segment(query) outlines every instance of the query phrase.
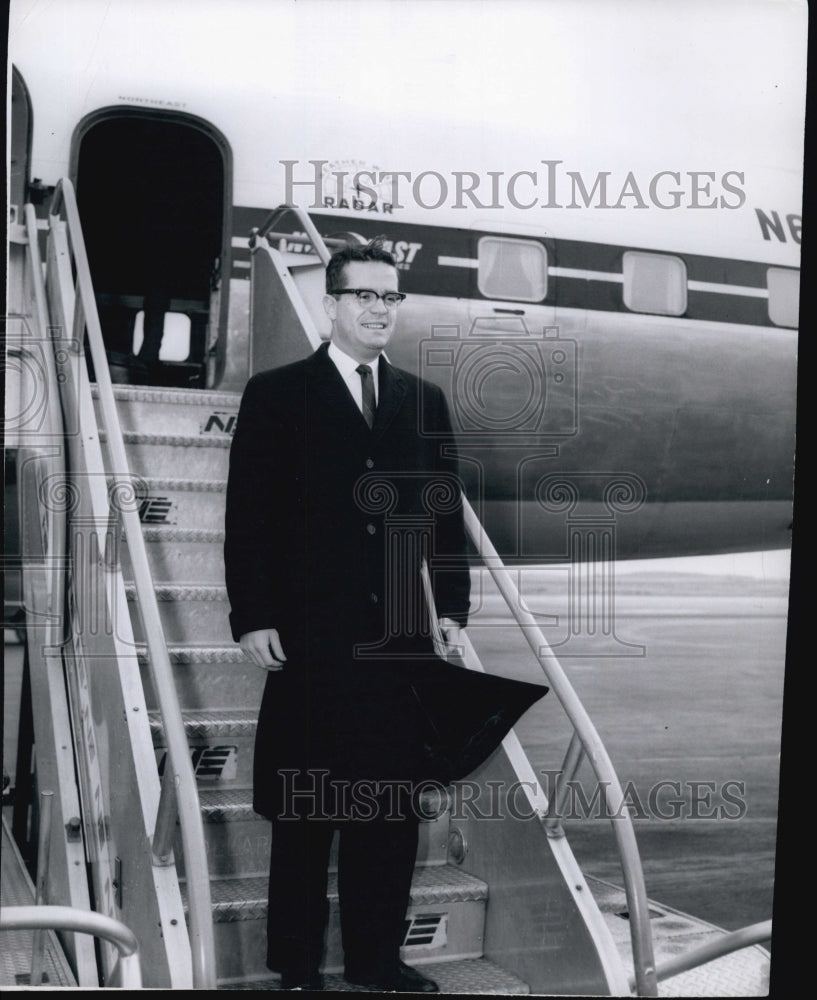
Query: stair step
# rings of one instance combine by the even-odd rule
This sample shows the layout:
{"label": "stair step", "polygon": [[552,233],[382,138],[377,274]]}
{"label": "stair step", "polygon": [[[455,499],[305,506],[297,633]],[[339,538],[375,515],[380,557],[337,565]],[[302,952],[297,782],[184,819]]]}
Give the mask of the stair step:
{"label": "stair step", "polygon": [[[226,645],[232,641],[229,619],[229,606],[225,587],[219,584],[155,583],[154,588],[166,642],[180,644],[193,641],[215,645]],[[126,595],[130,603],[133,632],[136,641],[143,644],[145,637],[141,617],[135,610],[136,589],[134,584],[125,584]]]}
{"label": "stair step", "polygon": [[150,477],[144,478],[138,477],[134,485],[139,495],[139,516],[143,526],[195,526],[200,529],[223,530],[224,524],[226,481],[222,479],[187,479]]}
{"label": "stair step", "polygon": [[[423,973],[436,981],[442,994],[499,995],[526,995],[530,993],[528,985],[516,976],[485,958],[479,958],[437,963],[429,963],[422,966]],[[280,990],[280,978],[268,976],[254,981],[224,982],[219,984],[219,989],[244,990]],[[353,985],[347,982],[341,973],[326,974],[324,986],[326,991],[354,992],[374,992],[366,988]]]}
{"label": "stair step", "polygon": [[[237,644],[224,645],[168,644],[168,651],[173,670],[179,703],[183,710],[214,710],[218,707],[231,705],[260,706],[267,674],[248,661]],[[158,706],[150,670],[147,664],[147,652],[144,644],[140,644],[137,649],[149,710]]]}
{"label": "stair step", "polygon": [[[251,784],[253,777],[253,757],[258,707],[242,709],[231,708],[186,710],[182,712],[185,731],[193,759],[197,782],[246,787]],[[157,712],[149,711],[149,719],[158,765],[162,767],[166,751],[161,718]]]}
{"label": "stair step", "polygon": [[[209,869],[211,876],[242,875],[266,877],[269,869],[271,838],[271,824],[252,809],[252,789],[215,789],[199,788],[199,797],[202,811]],[[177,850],[177,867],[180,877],[185,877],[182,853]]]}
{"label": "stair step", "polygon": [[[194,580],[203,583],[224,583],[224,530],[220,528],[143,525],[142,529],[149,565],[154,579],[180,581]],[[122,555],[122,569],[126,578],[133,578],[126,532],[123,536]]]}
{"label": "stair step", "polygon": [[[257,709],[230,708],[217,710],[192,710],[183,712],[184,727],[189,740],[204,739],[215,740],[229,737],[242,738],[254,738],[257,718]],[[150,712],[150,726],[155,738],[162,738],[163,728],[161,719],[157,713]]]}
{"label": "stair step", "polygon": [[[125,431],[165,433],[168,428],[179,434],[210,436],[232,433],[241,398],[241,394],[206,390],[127,386],[115,385],[114,391],[121,427]],[[98,385],[92,384],[92,394],[98,408]]]}
{"label": "stair step", "polygon": [[[412,885],[411,900],[407,915],[407,939],[400,956],[410,964],[423,964],[435,961],[482,957],[484,916],[488,890],[484,882],[451,866],[416,867]],[[220,979],[240,980],[269,973],[265,966],[266,940],[267,878],[260,876],[231,878],[214,878],[211,883],[218,975]],[[324,972],[341,972],[343,965],[336,873],[332,872],[329,878],[328,894],[330,911]]]}
{"label": "stair step", "polygon": [[[226,435],[210,436],[158,433],[124,432],[123,436],[130,473],[143,478],[183,478],[227,479],[228,462],[231,437]],[[100,432],[100,441],[107,452],[107,435]],[[108,453],[106,464],[110,469],[113,464]]]}

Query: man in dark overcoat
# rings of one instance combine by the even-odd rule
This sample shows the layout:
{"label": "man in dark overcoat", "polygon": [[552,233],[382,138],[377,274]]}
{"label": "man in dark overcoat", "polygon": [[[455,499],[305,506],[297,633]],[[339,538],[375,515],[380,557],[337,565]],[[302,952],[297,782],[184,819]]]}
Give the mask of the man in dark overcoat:
{"label": "man in dark overcoat", "polygon": [[321,988],[320,965],[327,919],[327,870],[332,836],[339,829],[338,884],[346,979],[355,984],[402,992],[435,992],[437,984],[399,960],[417,846],[419,812],[414,792],[423,781],[449,782],[471,771],[495,748],[521,713],[547,689],[450,666],[435,653],[433,631],[454,652],[468,617],[470,580],[456,453],[445,397],[438,388],[388,364],[383,353],[395,331],[401,295],[394,258],[375,243],[337,251],[327,267],[324,305],[332,324],[331,340],[302,361],[253,376],[244,391],[231,450],[226,513],[225,566],[233,635],[252,662],[269,672],[259,716],[255,752],[254,809],[272,821],[267,965],[282,974],[283,988]]}

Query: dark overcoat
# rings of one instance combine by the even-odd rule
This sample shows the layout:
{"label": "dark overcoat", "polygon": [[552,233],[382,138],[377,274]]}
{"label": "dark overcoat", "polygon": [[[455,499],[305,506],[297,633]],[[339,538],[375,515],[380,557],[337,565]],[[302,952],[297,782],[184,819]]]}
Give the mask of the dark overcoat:
{"label": "dark overcoat", "polygon": [[298,784],[290,772],[306,768],[348,780],[452,780],[466,775],[496,747],[518,716],[548,689],[450,666],[435,655],[420,570],[424,559],[429,569],[437,615],[467,624],[470,578],[454,441],[444,395],[438,388],[380,360],[378,408],[370,431],[324,345],[305,360],[253,376],[244,391],[231,450],[226,512],[225,564],[232,636],[276,627],[287,659],[283,670],[269,673],[260,710],[255,752],[255,808],[267,817],[280,812],[282,791]]}

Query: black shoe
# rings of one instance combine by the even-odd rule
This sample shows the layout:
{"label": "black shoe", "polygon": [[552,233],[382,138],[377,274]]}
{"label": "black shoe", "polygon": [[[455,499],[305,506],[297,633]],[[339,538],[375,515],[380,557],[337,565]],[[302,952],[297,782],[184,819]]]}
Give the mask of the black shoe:
{"label": "black shoe", "polygon": [[414,993],[439,992],[437,983],[399,960],[397,965],[384,970],[370,972],[360,971],[353,969],[346,971],[345,977],[350,984],[374,988],[384,992]]}
{"label": "black shoe", "polygon": [[325,988],[323,978],[319,973],[307,973],[290,970],[286,970],[282,972],[281,981],[281,990],[298,990],[321,991]]}

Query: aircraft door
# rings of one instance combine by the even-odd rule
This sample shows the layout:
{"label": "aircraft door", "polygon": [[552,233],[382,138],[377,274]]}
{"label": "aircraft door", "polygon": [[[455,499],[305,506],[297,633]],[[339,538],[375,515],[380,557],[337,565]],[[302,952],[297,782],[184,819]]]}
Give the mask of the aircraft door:
{"label": "aircraft door", "polygon": [[230,152],[224,137],[205,122],[186,115],[115,108],[94,114],[78,126],[72,153],[72,170],[112,377],[119,382],[206,388],[216,384],[224,367],[227,297],[223,273],[230,254]]}

